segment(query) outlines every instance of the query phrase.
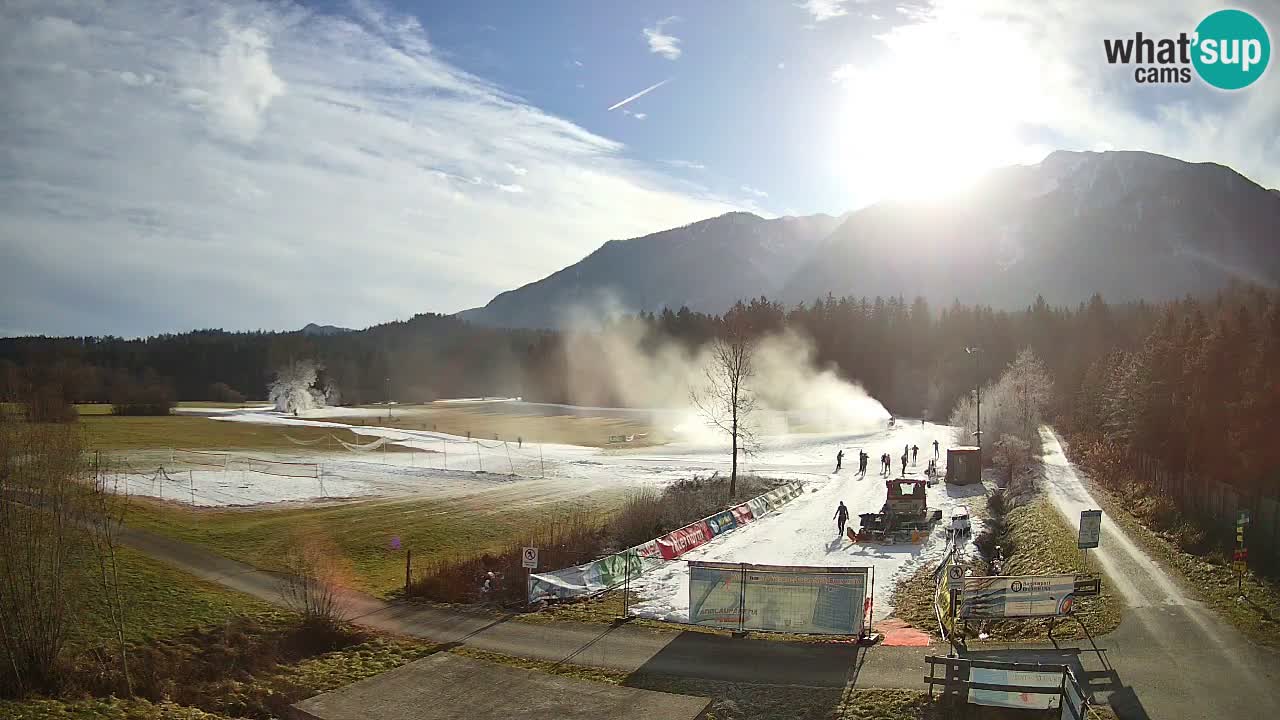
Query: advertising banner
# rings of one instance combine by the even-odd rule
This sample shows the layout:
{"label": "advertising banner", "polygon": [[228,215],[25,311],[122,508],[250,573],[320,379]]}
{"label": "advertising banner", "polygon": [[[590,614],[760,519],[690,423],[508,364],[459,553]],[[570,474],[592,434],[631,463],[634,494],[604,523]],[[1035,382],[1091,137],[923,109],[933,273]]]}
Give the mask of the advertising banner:
{"label": "advertising banner", "polygon": [[771,508],[763,496],[755,498],[745,503],[751,512],[753,518],[760,518],[769,513]]}
{"label": "advertising banner", "polygon": [[714,536],[733,529],[737,527],[737,521],[732,511],[724,511],[706,519],[706,523]]}
{"label": "advertising banner", "polygon": [[955,609],[952,603],[951,594],[954,587],[962,586],[964,574],[963,569],[955,563],[955,552],[953,549],[946,557],[937,572],[934,602],[937,616],[948,638],[954,631],[954,617]]}
{"label": "advertising banner", "polygon": [[675,559],[690,549],[694,548],[710,540],[713,535],[706,521],[702,520],[671,532],[657,540],[664,559]]}
{"label": "advertising banner", "polygon": [[819,634],[859,635],[862,631],[869,573],[869,568],[840,568],[702,563],[690,562],[690,623],[730,628],[748,630]]}
{"label": "advertising banner", "polygon": [[1022,576],[964,577],[959,617],[967,618],[1043,617],[1070,614],[1074,601],[1075,576],[1071,575],[1054,575],[1050,576]]}
{"label": "advertising banner", "polygon": [[984,690],[973,688],[969,689],[969,703],[988,706],[1024,709],[1048,709],[1058,707],[1060,689],[1063,678],[1062,672],[1038,672],[992,669],[973,666],[970,670],[970,682],[1033,687],[1046,687],[1046,693],[1025,693],[1002,690]]}
{"label": "advertising banner", "polygon": [[737,629],[741,617],[742,581],[744,573],[741,565],[724,563],[705,563],[693,561],[689,563],[690,583],[690,624]]}
{"label": "advertising banner", "polygon": [[621,584],[627,576],[627,563],[631,565],[630,577],[634,578],[707,542],[717,535],[759,518],[800,494],[803,487],[794,481],[740,505],[669,533],[661,538],[645,542],[621,553],[581,565],[550,572],[530,575],[528,583],[528,602],[535,602],[546,599],[563,599],[592,594]]}
{"label": "advertising banner", "polygon": [[656,558],[661,559],[661,552],[656,540],[651,540],[635,547],[635,551],[643,558]]}

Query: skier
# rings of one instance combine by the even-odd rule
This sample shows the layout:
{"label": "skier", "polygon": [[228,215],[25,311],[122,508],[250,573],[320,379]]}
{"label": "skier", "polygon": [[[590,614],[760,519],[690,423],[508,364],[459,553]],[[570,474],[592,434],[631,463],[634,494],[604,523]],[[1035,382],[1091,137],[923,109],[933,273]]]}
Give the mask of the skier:
{"label": "skier", "polygon": [[518,436],[517,440],[518,442],[518,449],[522,449],[522,437]]}
{"label": "skier", "polygon": [[912,451],[912,463],[914,466],[917,462],[918,450],[918,445],[913,445],[911,449]]}
{"label": "skier", "polygon": [[908,455],[905,451],[901,458],[902,471],[901,473],[904,477],[907,464],[908,459]]}
{"label": "skier", "polygon": [[939,458],[939,444],[936,438],[933,442],[934,457],[935,461]]}
{"label": "skier", "polygon": [[865,451],[859,450],[859,474],[865,475],[867,468],[869,456]]}
{"label": "skier", "polygon": [[842,449],[837,452],[835,472],[839,472],[841,470],[843,455],[843,451]]}
{"label": "skier", "polygon": [[838,527],[838,535],[843,536],[845,532],[845,526],[849,516],[849,512],[843,501],[840,501],[833,519],[836,520]]}

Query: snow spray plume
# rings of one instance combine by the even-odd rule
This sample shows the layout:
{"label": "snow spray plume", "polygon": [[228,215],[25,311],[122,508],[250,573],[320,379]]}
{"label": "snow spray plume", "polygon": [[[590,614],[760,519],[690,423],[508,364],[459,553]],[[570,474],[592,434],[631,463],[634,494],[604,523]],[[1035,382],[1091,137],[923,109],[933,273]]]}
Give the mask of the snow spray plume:
{"label": "snow spray plume", "polygon": [[[275,379],[269,387],[269,402],[280,412],[294,413],[325,407],[326,393],[315,387],[318,373],[324,367],[312,361],[302,360],[277,370]],[[336,385],[330,383],[329,393],[336,397],[337,392]]]}
{"label": "snow spray plume", "polygon": [[[575,306],[564,315],[567,395],[572,404],[593,406],[610,405],[654,409],[654,421],[693,441],[720,442],[723,438],[709,428],[690,402],[690,389],[705,385],[710,349],[708,345],[693,347],[650,331],[648,324],[629,315],[615,299],[604,295],[590,307]],[[758,400],[753,429],[760,435],[776,435],[794,431],[855,433],[868,432],[882,426],[890,414],[858,385],[839,378],[833,370],[816,367],[812,342],[794,331],[788,330],[759,338],[753,358],[755,372],[750,389]]]}

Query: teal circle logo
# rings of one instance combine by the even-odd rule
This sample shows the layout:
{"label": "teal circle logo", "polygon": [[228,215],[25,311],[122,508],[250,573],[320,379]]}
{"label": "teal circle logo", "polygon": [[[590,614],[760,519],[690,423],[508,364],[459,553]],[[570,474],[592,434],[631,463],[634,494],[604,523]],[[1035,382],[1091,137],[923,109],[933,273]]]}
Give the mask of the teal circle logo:
{"label": "teal circle logo", "polygon": [[1196,70],[1204,81],[1215,87],[1225,90],[1237,90],[1250,85],[1262,75],[1268,64],[1270,53],[1269,37],[1263,24],[1250,14],[1240,10],[1228,9],[1214,12],[1203,19],[1196,28],[1197,39],[1192,59]]}

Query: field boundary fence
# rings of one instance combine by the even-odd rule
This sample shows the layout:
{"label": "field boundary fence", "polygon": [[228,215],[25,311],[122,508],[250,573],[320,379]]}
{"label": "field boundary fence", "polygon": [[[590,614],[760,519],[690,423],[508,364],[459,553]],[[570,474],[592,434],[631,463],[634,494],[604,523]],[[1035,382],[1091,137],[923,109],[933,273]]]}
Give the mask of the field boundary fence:
{"label": "field boundary fence", "polygon": [[1131,470],[1139,481],[1169,497],[1184,514],[1198,520],[1214,537],[1234,539],[1237,519],[1241,510],[1249,512],[1249,522],[1245,527],[1245,544],[1249,549],[1251,558],[1263,559],[1273,568],[1280,567],[1280,498],[1245,492],[1225,483],[1197,479],[1193,473],[1168,471],[1154,458],[1143,453],[1131,452],[1128,458]]}
{"label": "field boundary fence", "polygon": [[[511,440],[501,440],[487,442],[476,439],[456,439],[441,436],[437,434],[427,435],[411,430],[404,430],[405,435],[398,437],[381,436],[368,443],[350,443],[332,433],[308,440],[295,438],[286,433],[281,433],[288,441],[301,446],[313,446],[327,441],[329,449],[336,449],[335,444],[353,454],[371,456],[381,449],[384,455],[388,447],[397,443],[414,442],[422,444],[440,442],[440,450],[409,445],[396,453],[409,456],[408,466],[429,469],[449,470],[449,445],[464,445],[475,449],[475,463],[477,472],[485,472],[485,461],[479,449],[503,452],[496,458],[489,456],[490,468],[501,470],[504,459],[509,474],[525,477],[546,477],[546,464],[540,444],[536,454],[524,451],[523,441],[517,441],[517,448],[510,448]],[[537,472],[517,472],[513,456],[537,463]],[[455,449],[455,470],[465,470],[472,457],[469,450],[460,456]],[[440,460],[438,469],[435,463],[419,464],[417,457],[420,453],[425,457],[438,456]],[[399,463],[364,460],[370,463],[392,467],[406,467]]]}

